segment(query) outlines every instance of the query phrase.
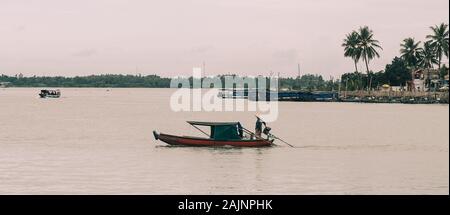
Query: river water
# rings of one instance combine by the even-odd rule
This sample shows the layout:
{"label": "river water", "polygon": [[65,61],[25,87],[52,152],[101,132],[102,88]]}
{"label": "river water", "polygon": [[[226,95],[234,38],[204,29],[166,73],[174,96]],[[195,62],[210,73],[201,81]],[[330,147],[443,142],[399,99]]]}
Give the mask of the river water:
{"label": "river water", "polygon": [[156,130],[172,134],[203,135],[187,124],[185,120],[216,121],[240,121],[244,126],[253,129],[255,118],[252,112],[173,112],[168,104],[172,89],[62,89],[62,97],[58,99],[38,99],[39,88],[8,88],[0,90],[0,194],[445,194],[449,195],[449,105],[369,104],[343,103],[301,103],[289,102],[279,103],[279,116],[277,121],[270,123],[273,133],[297,147],[292,148],[278,142],[279,146],[270,148],[210,148],[168,147],[153,138],[152,131]]}

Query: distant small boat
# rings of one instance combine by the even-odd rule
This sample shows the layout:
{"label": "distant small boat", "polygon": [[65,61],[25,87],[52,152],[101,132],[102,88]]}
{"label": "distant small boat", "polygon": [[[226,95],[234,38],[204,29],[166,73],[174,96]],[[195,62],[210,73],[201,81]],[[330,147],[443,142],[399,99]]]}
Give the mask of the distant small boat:
{"label": "distant small boat", "polygon": [[[272,146],[274,140],[264,139],[260,137],[256,137],[253,133],[249,132],[247,129],[243,128],[239,122],[205,122],[189,121],[187,122],[199,130],[203,133],[209,137],[205,138],[199,137],[179,136],[160,133],[153,131],[154,137],[156,140],[160,140],[170,145],[189,146],[224,146],[247,147],[259,147]],[[210,128],[210,132],[209,134],[198,128],[197,126],[205,126]],[[244,136],[244,132],[252,135],[250,136]]]}
{"label": "distant small boat", "polygon": [[51,90],[43,89],[39,94],[40,97],[43,98],[59,98],[61,96],[61,92],[58,90]]}

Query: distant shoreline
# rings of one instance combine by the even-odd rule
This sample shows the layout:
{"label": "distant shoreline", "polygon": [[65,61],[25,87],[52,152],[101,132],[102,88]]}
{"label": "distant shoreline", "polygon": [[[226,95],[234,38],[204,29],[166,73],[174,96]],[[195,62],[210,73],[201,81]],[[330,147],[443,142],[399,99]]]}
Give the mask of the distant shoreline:
{"label": "distant shoreline", "polygon": [[10,86],[4,87],[0,86],[0,89],[13,88],[43,88],[41,89],[48,88],[149,88],[154,89],[158,88],[163,89],[167,89],[171,87],[167,86],[169,87],[148,86],[35,86],[31,85],[29,86]]}
{"label": "distant shoreline", "polygon": [[[339,103],[362,103],[385,104],[449,104],[449,92],[410,92],[406,91],[402,92],[374,91],[370,92],[364,91],[334,91],[332,92],[337,93],[338,97],[331,100],[314,100],[288,99],[279,100],[279,102],[321,102],[328,103],[332,102]],[[176,90],[176,88],[162,87],[47,87],[25,86],[0,87],[0,90],[13,89],[23,89],[32,88],[37,90],[42,89],[102,89],[106,90],[113,89],[171,89]],[[317,91],[312,91],[312,93],[319,92]],[[225,98],[229,100],[234,98]],[[63,90],[61,94],[65,94]]]}

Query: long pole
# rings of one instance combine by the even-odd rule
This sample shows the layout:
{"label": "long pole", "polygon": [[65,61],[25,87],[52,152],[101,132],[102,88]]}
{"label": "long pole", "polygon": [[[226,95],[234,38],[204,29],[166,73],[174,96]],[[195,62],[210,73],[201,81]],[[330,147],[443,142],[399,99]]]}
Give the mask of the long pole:
{"label": "long pole", "polygon": [[270,134],[270,136],[281,141],[282,142],[288,145],[293,148],[294,148],[294,146],[290,144],[278,137],[272,134]]}
{"label": "long pole", "polygon": [[[278,137],[274,135],[269,133],[268,135],[269,135],[274,138],[277,139],[286,144],[289,145],[289,146],[294,148],[294,146],[290,144]],[[261,118],[260,119],[257,115],[256,117],[262,121]],[[248,130],[244,128],[244,129],[248,131]],[[263,122],[265,123],[264,120]]]}

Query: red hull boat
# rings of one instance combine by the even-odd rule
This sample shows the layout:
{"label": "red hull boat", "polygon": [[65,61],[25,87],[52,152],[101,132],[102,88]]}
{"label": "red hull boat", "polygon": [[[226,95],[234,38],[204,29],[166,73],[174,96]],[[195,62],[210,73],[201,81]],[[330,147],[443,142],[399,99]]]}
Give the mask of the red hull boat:
{"label": "red hull boat", "polygon": [[170,145],[199,146],[224,146],[247,147],[258,147],[271,146],[273,143],[273,141],[265,140],[262,139],[258,140],[216,140],[204,138],[196,137],[178,136],[166,134],[154,132],[155,139],[160,140]]}
{"label": "red hull boat", "polygon": [[[157,132],[153,131],[154,136],[156,140],[160,140],[170,145],[187,146],[223,146],[246,147],[265,147],[273,145],[273,140],[264,139],[259,137],[254,139],[255,136],[249,137],[244,137],[243,134],[244,130],[248,132],[248,130],[241,127],[239,122],[223,123],[195,122],[188,121],[188,123],[201,131],[209,137],[207,138],[197,137],[181,136],[171,135]],[[211,134],[208,134],[200,129],[196,127],[196,125],[205,126],[209,126],[211,129]]]}

